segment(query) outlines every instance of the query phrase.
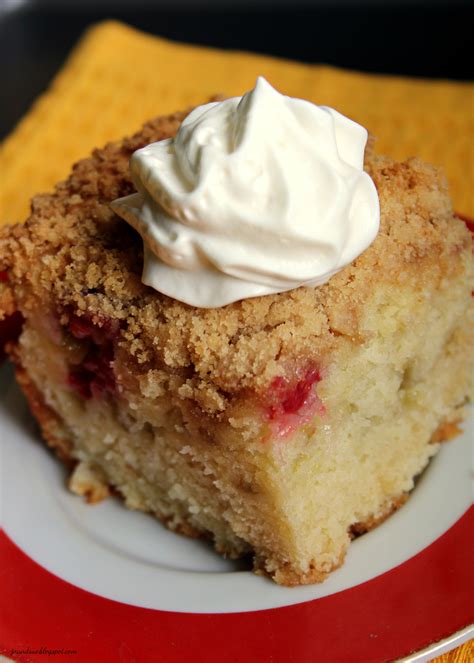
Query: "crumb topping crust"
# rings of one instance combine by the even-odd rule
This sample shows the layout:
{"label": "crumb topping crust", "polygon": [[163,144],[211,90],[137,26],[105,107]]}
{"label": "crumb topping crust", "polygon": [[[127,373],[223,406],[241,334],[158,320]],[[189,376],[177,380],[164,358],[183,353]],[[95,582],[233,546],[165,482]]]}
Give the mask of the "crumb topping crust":
{"label": "crumb topping crust", "polygon": [[213,400],[248,389],[259,391],[284,372],[287,364],[329,354],[342,342],[360,343],[365,339],[359,323],[366,300],[381,283],[401,286],[408,282],[421,289],[429,283],[429,288],[466,267],[458,257],[470,249],[470,235],[463,223],[454,217],[444,176],[438,169],[413,158],[401,163],[376,154],[371,140],[366,152],[366,169],[376,184],[381,204],[381,228],[375,242],[356,260],[319,288],[306,288],[242,301],[217,309],[198,309],[169,298],[140,283],[143,260],[142,240],[137,233],[111,211],[109,202],[134,191],[128,164],[132,152],[148,143],[174,136],[186,112],[151,120],[134,136],[109,144],[75,165],[69,178],[57,185],[54,192],[36,196],[31,203],[31,214],[24,224],[0,229],[0,271],[9,277],[0,279],[0,319],[18,308],[27,314],[39,301],[54,302],[63,325],[69,324],[71,315],[85,315],[101,328],[105,320],[120,323],[120,343],[139,373],[159,369],[185,376],[196,400],[206,394]]}

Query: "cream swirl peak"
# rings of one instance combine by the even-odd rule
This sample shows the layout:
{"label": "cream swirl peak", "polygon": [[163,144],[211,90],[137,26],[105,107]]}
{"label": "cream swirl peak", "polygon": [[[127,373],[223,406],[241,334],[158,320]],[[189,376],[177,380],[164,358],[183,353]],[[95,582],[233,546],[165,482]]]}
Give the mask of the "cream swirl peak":
{"label": "cream swirl peak", "polygon": [[364,251],[375,238],[379,225],[379,202],[374,184],[362,167],[368,131],[334,110],[280,94],[262,78],[258,78],[255,88],[244,96],[201,106],[193,110],[183,122],[175,138],[154,143],[136,151],[131,157],[131,174],[138,193],[113,201],[112,208],[141,234],[144,244],[143,282],[160,292],[193,306],[209,308],[222,306],[241,299],[286,291],[301,286],[320,286]]}

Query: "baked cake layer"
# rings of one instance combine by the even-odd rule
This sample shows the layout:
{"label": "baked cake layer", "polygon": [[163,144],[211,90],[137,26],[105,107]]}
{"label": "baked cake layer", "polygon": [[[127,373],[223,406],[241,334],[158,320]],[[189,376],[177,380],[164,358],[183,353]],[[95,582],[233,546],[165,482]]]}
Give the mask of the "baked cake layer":
{"label": "baked cake layer", "polygon": [[31,216],[24,225],[0,231],[0,311],[7,315],[19,310],[25,319],[22,334],[8,349],[17,366],[18,377],[48,442],[75,467],[69,486],[93,502],[108,495],[110,486],[124,497],[127,506],[153,513],[170,528],[188,535],[210,535],[219,551],[233,557],[253,553],[255,568],[285,585],[320,581],[342,562],[351,536],[371,527],[402,503],[439,445],[434,443],[460,419],[472,372],[472,270],[470,237],[462,222],[453,216],[443,177],[437,170],[414,159],[399,164],[368,150],[365,164],[378,189],[381,206],[381,230],[372,247],[323,286],[247,300],[218,309],[196,309],[161,295],[140,282],[143,257],[140,237],[109,210],[108,202],[133,191],[128,169],[130,153],[144,144],[175,134],[183,113],[151,122],[134,137],[105,147],[75,166],[70,178],[50,194],[34,198]]}

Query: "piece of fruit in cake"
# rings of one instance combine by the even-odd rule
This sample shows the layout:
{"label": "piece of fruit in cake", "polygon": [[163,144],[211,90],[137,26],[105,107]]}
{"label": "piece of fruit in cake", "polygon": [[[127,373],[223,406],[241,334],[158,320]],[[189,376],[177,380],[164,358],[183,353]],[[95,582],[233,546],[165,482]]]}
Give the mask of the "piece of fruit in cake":
{"label": "piece of fruit in cake", "polygon": [[[22,314],[18,311],[12,310],[13,306],[13,302],[7,302],[2,306],[0,303],[0,311],[4,308],[4,314],[2,319],[0,319],[0,363],[3,362],[6,357],[5,348],[7,343],[18,340],[24,320]],[[2,269],[0,272],[0,286],[9,282],[8,272]]]}
{"label": "piece of fruit in cake", "polygon": [[299,367],[286,375],[277,375],[272,381],[264,397],[265,416],[269,422],[269,437],[288,439],[297,428],[311,421],[316,413],[321,417],[324,413],[324,406],[317,395],[316,387],[321,378],[320,372],[316,365],[311,362],[306,364],[304,368]]}
{"label": "piece of fruit in cake", "polygon": [[3,320],[0,320],[0,364],[6,357],[5,348],[8,343],[17,340],[21,332],[24,319],[21,313],[17,311],[11,315],[6,316]]}
{"label": "piece of fruit in cake", "polygon": [[108,318],[99,317],[94,323],[87,315],[80,316],[73,314],[69,318],[68,329],[71,336],[81,342],[80,360],[70,366],[67,379],[69,385],[79,393],[82,397],[87,399],[92,397],[101,398],[116,394],[116,382],[113,368],[114,352],[114,343],[119,337],[119,323]]}

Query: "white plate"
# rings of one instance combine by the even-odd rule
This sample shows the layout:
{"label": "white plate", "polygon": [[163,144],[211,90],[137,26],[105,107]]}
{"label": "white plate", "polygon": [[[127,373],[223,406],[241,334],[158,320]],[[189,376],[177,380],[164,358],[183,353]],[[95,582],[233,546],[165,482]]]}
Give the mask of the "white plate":
{"label": "white plate", "polygon": [[60,462],[45,449],[24,399],[14,381],[11,367],[7,365],[0,370],[0,393],[4,394],[0,408],[1,454],[1,514],[3,526],[9,537],[30,557],[53,574],[89,592],[124,603],[153,609],[197,613],[215,613],[252,611],[300,603],[335,593],[366,581],[400,564],[419,552],[440,536],[459,519],[471,504],[471,444],[474,429],[472,412],[463,434],[453,441],[443,446],[420,479],[408,503],[379,527],[352,543],[343,567],[332,574],[324,584],[287,589],[219,557],[207,543],[182,537],[168,531],[150,516],[125,509],[119,499],[110,499],[95,506],[89,506],[65,488],[66,471]]}

